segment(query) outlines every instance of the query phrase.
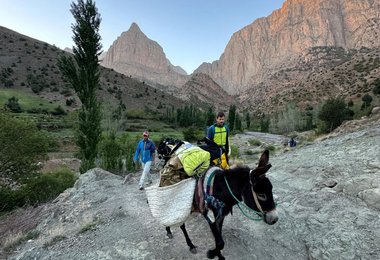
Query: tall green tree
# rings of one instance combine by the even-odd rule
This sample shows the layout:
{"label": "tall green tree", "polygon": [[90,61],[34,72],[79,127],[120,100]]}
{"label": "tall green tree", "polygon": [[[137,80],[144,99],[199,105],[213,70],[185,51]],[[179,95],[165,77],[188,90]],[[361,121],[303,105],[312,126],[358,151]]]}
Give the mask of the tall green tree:
{"label": "tall green tree", "polygon": [[70,10],[76,22],[72,24],[73,38],[75,45],[73,48],[74,59],[70,56],[62,56],[57,63],[63,75],[73,87],[81,102],[82,106],[79,112],[79,119],[77,135],[77,144],[80,148],[79,152],[82,162],[79,172],[83,173],[95,166],[95,160],[97,155],[101,132],[101,119],[100,104],[97,99],[96,94],[96,90],[100,87],[98,57],[101,53],[102,46],[100,42],[99,28],[101,19],[94,1],[90,0],[85,1],[79,0],[77,4],[73,2]]}
{"label": "tall green tree", "polygon": [[206,113],[206,125],[209,126],[213,124],[214,124],[215,118],[215,114],[214,110],[212,106],[209,106]]}
{"label": "tall green tree", "polygon": [[248,131],[250,129],[251,123],[250,113],[247,111],[246,116],[246,124]]}
{"label": "tall green tree", "polygon": [[242,121],[240,116],[239,113],[236,113],[235,120],[235,129],[236,131],[240,131],[241,133],[242,129]]}
{"label": "tall green tree", "polygon": [[234,130],[236,114],[236,107],[235,105],[231,105],[229,109],[228,119],[229,127],[230,131],[232,132]]}

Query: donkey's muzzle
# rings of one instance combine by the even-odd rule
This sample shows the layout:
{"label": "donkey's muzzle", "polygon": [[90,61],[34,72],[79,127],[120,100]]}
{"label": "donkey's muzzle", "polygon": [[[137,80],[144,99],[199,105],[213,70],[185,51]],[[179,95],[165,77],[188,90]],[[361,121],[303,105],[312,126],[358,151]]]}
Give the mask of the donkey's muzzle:
{"label": "donkey's muzzle", "polygon": [[276,210],[275,209],[271,211],[270,211],[266,213],[265,212],[264,218],[264,222],[270,225],[271,225],[275,224],[278,220],[278,215]]}

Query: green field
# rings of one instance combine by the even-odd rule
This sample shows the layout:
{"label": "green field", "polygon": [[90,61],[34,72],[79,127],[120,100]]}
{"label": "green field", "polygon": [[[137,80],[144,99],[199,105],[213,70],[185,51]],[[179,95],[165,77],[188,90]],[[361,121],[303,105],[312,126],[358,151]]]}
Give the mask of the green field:
{"label": "green field", "polygon": [[50,103],[50,102],[42,98],[20,91],[12,89],[0,89],[0,106],[3,107],[8,101],[8,100],[14,96],[18,99],[18,102],[23,110],[27,110],[35,108],[36,109],[40,108],[41,109],[46,109],[50,111],[55,110],[53,109],[57,107],[57,104]]}

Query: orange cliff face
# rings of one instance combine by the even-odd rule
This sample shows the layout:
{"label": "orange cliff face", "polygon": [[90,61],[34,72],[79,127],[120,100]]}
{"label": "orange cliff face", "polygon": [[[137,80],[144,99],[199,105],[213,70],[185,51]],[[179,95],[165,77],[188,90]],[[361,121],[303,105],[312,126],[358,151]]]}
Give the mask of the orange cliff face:
{"label": "orange cliff face", "polygon": [[233,35],[220,59],[212,64],[204,64],[195,71],[206,73],[229,93],[234,94],[238,93],[262,82],[272,73],[282,68],[304,53],[310,48],[320,46],[326,46],[341,47],[349,49],[354,48],[360,49],[362,47],[375,48],[380,46],[377,35],[380,30],[379,14],[380,10],[380,5],[373,0],[288,0],[283,4],[282,8],[274,11],[270,16],[256,20]]}

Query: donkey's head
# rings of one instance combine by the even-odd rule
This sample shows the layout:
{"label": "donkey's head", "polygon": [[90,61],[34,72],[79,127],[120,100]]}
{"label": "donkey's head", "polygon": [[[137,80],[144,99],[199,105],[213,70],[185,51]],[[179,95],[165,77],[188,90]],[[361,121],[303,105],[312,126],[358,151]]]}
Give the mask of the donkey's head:
{"label": "donkey's head", "polygon": [[165,163],[169,160],[173,152],[173,149],[179,145],[180,145],[181,140],[176,140],[172,138],[166,138],[160,142],[157,148],[158,157],[161,159],[164,159]]}
{"label": "donkey's head", "polygon": [[172,146],[175,145],[175,140],[171,138],[166,138],[160,142],[157,148],[157,153],[158,151],[159,156],[169,156],[170,153],[172,149]]}
{"label": "donkey's head", "polygon": [[271,164],[269,164],[269,151],[265,150],[262,154],[259,160],[258,166],[254,169],[250,170],[249,174],[250,188],[245,190],[243,194],[243,198],[245,202],[249,207],[261,212],[264,216],[264,220],[266,223],[271,225],[277,223],[278,217],[272,191],[272,185],[270,181],[266,176],[265,173],[271,168]]}

